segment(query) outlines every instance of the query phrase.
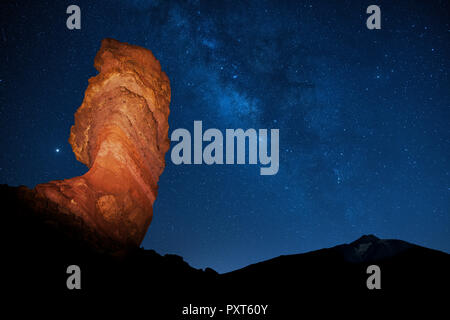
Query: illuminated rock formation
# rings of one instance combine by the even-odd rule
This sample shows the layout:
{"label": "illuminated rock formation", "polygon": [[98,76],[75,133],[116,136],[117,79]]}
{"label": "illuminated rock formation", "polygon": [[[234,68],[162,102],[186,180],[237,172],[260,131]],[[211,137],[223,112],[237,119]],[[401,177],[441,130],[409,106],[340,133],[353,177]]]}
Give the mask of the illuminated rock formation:
{"label": "illuminated rock formation", "polygon": [[170,86],[168,77],[162,71],[159,63],[149,50],[110,39],[104,39],[95,59],[94,67],[100,72],[97,76],[91,78],[82,104],[75,114],[75,123],[71,129],[69,141],[77,159],[89,167],[89,171],[82,176],[60,181],[53,181],[35,186],[34,196],[47,207],[56,207],[59,214],[73,215],[82,219],[84,225],[92,231],[101,239],[109,240],[125,247],[139,245],[143,239],[152,218],[152,207],[157,194],[157,183],[165,165],[164,157],[169,148],[168,123],[170,96]]}

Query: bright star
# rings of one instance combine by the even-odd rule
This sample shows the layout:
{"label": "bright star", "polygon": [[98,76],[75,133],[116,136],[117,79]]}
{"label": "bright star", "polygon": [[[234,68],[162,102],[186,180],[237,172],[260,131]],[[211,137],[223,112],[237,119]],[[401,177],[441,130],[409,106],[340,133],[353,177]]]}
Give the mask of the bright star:
{"label": "bright star", "polygon": [[58,153],[60,152],[60,149],[58,148],[57,147],[55,151]]}

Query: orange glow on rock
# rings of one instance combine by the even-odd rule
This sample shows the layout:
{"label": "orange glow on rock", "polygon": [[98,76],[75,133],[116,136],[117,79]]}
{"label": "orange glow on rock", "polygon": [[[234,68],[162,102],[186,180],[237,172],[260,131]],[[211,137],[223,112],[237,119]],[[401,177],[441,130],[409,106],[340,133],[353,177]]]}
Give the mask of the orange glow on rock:
{"label": "orange glow on rock", "polygon": [[170,98],[170,86],[168,77],[161,69],[160,64],[149,50],[111,39],[104,39],[95,59],[94,65],[99,72],[98,76],[91,78],[82,104],[75,114],[75,123],[71,129],[69,141],[77,159],[88,166],[89,171],[82,176],[70,179],[39,184],[35,188],[35,197],[57,206],[58,210],[63,213],[80,217],[88,227],[102,238],[113,241],[123,247],[138,246],[143,239],[152,218],[152,206],[157,194],[157,182],[165,166],[164,157],[169,148],[168,129],[168,122]]}

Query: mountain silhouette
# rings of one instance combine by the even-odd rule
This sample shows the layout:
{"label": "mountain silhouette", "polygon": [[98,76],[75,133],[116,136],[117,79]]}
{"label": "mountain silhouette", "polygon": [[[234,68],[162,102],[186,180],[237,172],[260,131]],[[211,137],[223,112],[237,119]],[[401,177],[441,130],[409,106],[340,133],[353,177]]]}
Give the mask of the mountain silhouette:
{"label": "mountain silhouette", "polygon": [[265,292],[264,287],[279,290],[286,286],[299,286],[311,293],[324,294],[369,294],[371,290],[367,289],[366,280],[369,276],[367,272],[367,267],[374,264],[379,266],[382,272],[381,288],[383,292],[393,293],[397,292],[420,293],[425,290],[431,292],[444,289],[449,283],[449,278],[446,271],[450,265],[450,256],[442,252],[426,248],[403,241],[392,239],[380,239],[373,235],[365,235],[351,243],[301,254],[286,255],[251,265],[235,271],[222,275],[226,281],[249,282],[251,290],[257,293]]}
{"label": "mountain silhouette", "polygon": [[[41,214],[36,214],[35,208],[24,206],[16,188],[2,185],[0,189],[0,200],[4,208],[2,230],[4,249],[2,263],[4,270],[3,290],[11,294],[34,293],[36,297],[71,298],[75,296],[97,299],[108,297],[121,300],[136,297],[150,303],[152,312],[163,312],[167,319],[178,317],[182,306],[192,303],[224,305],[234,303],[265,303],[271,306],[273,314],[296,314],[299,303],[304,306],[320,302],[359,303],[377,300],[379,304],[395,302],[400,297],[423,297],[440,299],[449,296],[442,293],[450,287],[450,254],[394,239],[380,239],[373,235],[365,235],[350,243],[300,254],[284,255],[220,275],[209,267],[203,270],[193,268],[178,255],[161,255],[152,250],[147,250],[137,247],[123,255],[113,255],[92,250],[89,246],[95,236],[81,233],[85,229],[76,227],[80,221],[72,221],[64,214],[56,221],[50,221]],[[66,285],[68,275],[66,271],[69,265],[78,265],[81,270],[81,290],[69,290]],[[381,289],[368,289],[366,282],[369,276],[366,269],[371,265],[377,265],[381,271]],[[92,238],[87,243],[82,240],[86,237]]]}

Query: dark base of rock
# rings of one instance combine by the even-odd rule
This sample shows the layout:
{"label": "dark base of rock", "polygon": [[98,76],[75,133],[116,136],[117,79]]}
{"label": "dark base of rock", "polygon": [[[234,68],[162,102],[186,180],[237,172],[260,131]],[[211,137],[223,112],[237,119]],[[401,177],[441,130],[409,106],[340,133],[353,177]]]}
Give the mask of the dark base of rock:
{"label": "dark base of rock", "polygon": [[[303,254],[283,256],[266,261],[229,273],[220,275],[210,269],[198,270],[191,267],[179,256],[171,255],[161,256],[153,251],[130,247],[125,254],[112,255],[88,246],[93,240],[85,241],[84,237],[96,237],[85,231],[78,221],[71,220],[62,214],[59,219],[54,219],[54,208],[34,210],[23,198],[28,190],[1,186],[0,198],[4,220],[2,226],[4,252],[2,259],[4,281],[2,288],[12,300],[24,293],[33,294],[34,299],[66,299],[70,301],[75,297],[109,301],[145,301],[146,312],[163,314],[162,319],[182,318],[182,307],[191,305],[198,306],[215,305],[219,309],[225,310],[227,304],[269,304],[269,313],[273,316],[298,314],[300,308],[315,308],[320,305],[334,304],[353,306],[370,306],[374,304],[381,308],[400,299],[412,299],[423,302],[432,298],[439,307],[439,299],[445,300],[450,283],[450,255],[397,240],[381,240],[373,236],[365,236],[350,244]],[[366,285],[368,265],[377,264],[381,270],[381,290],[369,290]],[[69,290],[65,284],[69,275],[65,272],[70,265],[78,265],[81,270],[81,289]],[[327,313],[333,311],[326,308],[318,308],[317,313]],[[228,318],[225,312],[216,315],[215,319]],[[52,211],[49,217],[42,213],[46,210]]]}

